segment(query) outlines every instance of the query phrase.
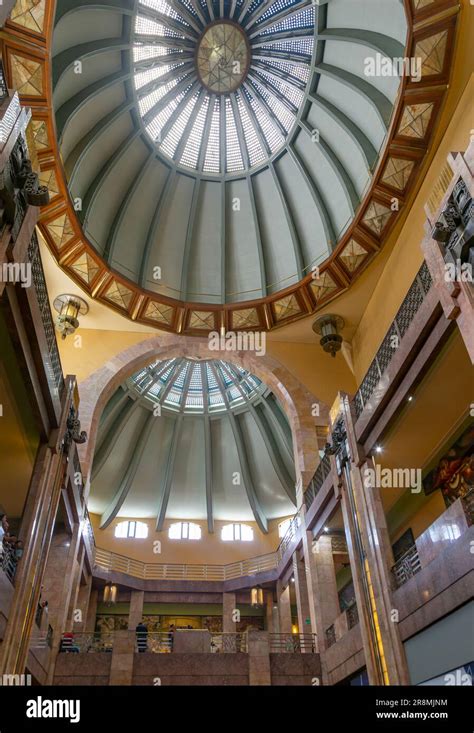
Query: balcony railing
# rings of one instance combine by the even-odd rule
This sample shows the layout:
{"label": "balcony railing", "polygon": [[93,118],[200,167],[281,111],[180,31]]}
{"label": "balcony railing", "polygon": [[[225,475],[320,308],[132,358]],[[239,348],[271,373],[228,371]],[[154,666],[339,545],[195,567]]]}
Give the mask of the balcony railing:
{"label": "balcony railing", "polygon": [[269,645],[270,653],[316,653],[316,634],[269,633]]}
{"label": "balcony railing", "polygon": [[359,623],[359,617],[357,605],[354,603],[353,605],[346,609],[346,613],[348,629],[351,629]]}
{"label": "balcony railing", "polygon": [[247,632],[213,632],[211,636],[210,644],[211,652],[216,653],[248,653]]}
{"label": "balcony railing", "polygon": [[289,546],[300,538],[300,531],[301,519],[297,513],[291,520],[289,524],[288,528],[278,547],[276,552],[277,558],[277,564],[283,557]]}
{"label": "balcony railing", "polygon": [[39,246],[36,234],[34,232],[28,248],[28,259],[31,264],[33,282],[44,328],[49,354],[49,365],[45,366],[49,368],[50,376],[57,390],[60,399],[64,388],[64,378],[55,333],[55,329],[48,298],[48,294],[39,250]]}
{"label": "balcony railing", "polygon": [[336,636],[335,627],[333,623],[331,626],[326,629],[325,634],[326,649],[329,649],[332,645],[336,643]]}
{"label": "balcony railing", "polygon": [[112,652],[114,644],[114,632],[75,632],[70,636],[63,636],[60,644],[59,653],[78,653],[101,652]]}
{"label": "balcony railing", "polygon": [[396,587],[398,588],[408,581],[412,577],[421,570],[421,564],[416,545],[413,545],[403,554],[392,568],[392,572],[395,582]]}
{"label": "balcony railing", "polygon": [[8,97],[8,90],[2,62],[0,60],[0,101]]}
{"label": "balcony railing", "polygon": [[276,568],[278,564],[277,552],[226,565],[189,564],[145,563],[98,548],[96,548],[95,557],[95,566],[101,569],[118,572],[149,580],[201,580],[222,581],[234,579],[244,576],[251,575]]}
{"label": "balcony railing", "polygon": [[354,398],[356,416],[359,418],[397,350],[394,344],[398,344],[404,336],[422,304],[432,285],[432,279],[427,265],[424,261],[419,271],[393,321],[371,365]]}
{"label": "balcony railing", "polygon": [[330,460],[329,456],[324,456],[321,460],[304,494],[304,499],[307,511],[310,508],[317,494],[321,488],[324,482],[331,470]]}
{"label": "balcony railing", "polygon": [[0,559],[0,568],[5,574],[12,584],[13,583],[16,572],[18,562],[16,556],[13,546],[4,543],[3,548],[3,553]]}

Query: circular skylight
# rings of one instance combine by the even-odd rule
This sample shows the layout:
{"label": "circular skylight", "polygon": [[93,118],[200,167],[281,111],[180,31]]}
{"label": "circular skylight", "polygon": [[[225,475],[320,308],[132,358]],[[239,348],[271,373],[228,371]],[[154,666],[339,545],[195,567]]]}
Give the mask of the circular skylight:
{"label": "circular skylight", "polygon": [[255,376],[238,366],[221,360],[198,360],[182,357],[164,361],[158,361],[137,372],[128,382],[128,386],[142,397],[171,411],[198,414],[219,412],[245,405],[261,396],[266,390],[266,386]]}
{"label": "circular skylight", "polygon": [[236,0],[215,3],[200,0],[141,0],[137,7],[133,53],[136,91],[141,118],[147,132],[161,153],[179,168],[192,169],[208,175],[227,176],[267,163],[284,145],[297,120],[309,80],[313,50],[315,12],[313,6],[300,0],[275,0],[271,2]]}
{"label": "circular skylight", "polygon": [[239,87],[246,75],[250,60],[250,52],[245,33],[241,27],[226,20],[213,23],[206,29],[198,43],[196,58],[196,67],[200,81],[210,92],[227,93],[233,91]]}

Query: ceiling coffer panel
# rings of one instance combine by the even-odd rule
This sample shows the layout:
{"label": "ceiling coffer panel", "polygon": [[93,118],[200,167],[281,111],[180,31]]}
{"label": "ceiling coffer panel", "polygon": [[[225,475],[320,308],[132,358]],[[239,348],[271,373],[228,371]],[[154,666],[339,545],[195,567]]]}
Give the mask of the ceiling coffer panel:
{"label": "ceiling coffer panel", "polygon": [[295,474],[291,448],[291,434],[284,414],[274,397],[257,377],[237,366],[220,360],[194,360],[183,357],[154,363],[140,370],[117,390],[106,405],[99,427],[98,444],[93,464],[89,509],[101,515],[101,527],[106,528],[115,517],[155,518],[157,531],[161,530],[165,519],[207,520],[209,531],[213,531],[214,520],[256,521],[261,530],[266,532],[269,520],[290,515],[295,512]]}
{"label": "ceiling coffer panel", "polygon": [[135,285],[155,295],[180,301],[221,305],[277,296],[281,290],[297,284],[332,253],[356,215],[385,142],[400,87],[398,75],[370,77],[366,72],[367,58],[403,56],[408,27],[400,0],[386,0],[382,3],[337,0],[318,6],[308,0],[256,0],[252,3],[190,2],[183,0],[140,0],[92,9],[88,3],[57,0],[52,63],[56,123],[71,196],[84,202],[79,215],[86,239],[108,266]]}

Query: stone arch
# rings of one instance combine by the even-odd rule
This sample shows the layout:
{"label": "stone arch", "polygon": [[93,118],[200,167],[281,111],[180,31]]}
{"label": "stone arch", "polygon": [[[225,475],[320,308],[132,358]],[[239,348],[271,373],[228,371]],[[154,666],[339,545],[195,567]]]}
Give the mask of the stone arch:
{"label": "stone arch", "polygon": [[[146,339],[122,351],[97,370],[79,385],[81,428],[87,431],[88,439],[86,443],[78,446],[87,494],[100,417],[107,402],[117,388],[131,375],[154,360],[163,360],[181,356],[198,357],[205,359],[224,359],[252,372],[264,382],[278,398],[287,416],[292,433],[296,474],[301,488],[305,489],[319,462],[316,425],[328,425],[328,406],[313,395],[288,369],[272,356],[259,354],[255,351],[227,351],[223,349],[209,349],[209,339],[166,334]],[[319,410],[313,410],[315,404],[319,405]],[[312,414],[319,411],[318,417]]]}

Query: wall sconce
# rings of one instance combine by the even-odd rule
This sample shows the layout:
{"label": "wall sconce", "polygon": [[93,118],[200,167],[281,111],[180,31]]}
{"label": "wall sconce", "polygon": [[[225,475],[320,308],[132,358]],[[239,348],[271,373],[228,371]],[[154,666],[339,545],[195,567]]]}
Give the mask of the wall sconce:
{"label": "wall sconce", "polygon": [[53,305],[58,314],[55,320],[56,329],[61,333],[61,338],[64,339],[69,335],[73,334],[79,326],[78,314],[83,315],[87,314],[89,307],[87,303],[80,297],[76,295],[67,294],[63,294],[54,299]]}
{"label": "wall sconce", "polygon": [[251,589],[251,605],[256,607],[258,606],[262,606],[264,601],[263,596],[263,590],[261,586],[257,585],[257,586]]}
{"label": "wall sconce", "polygon": [[321,336],[320,344],[326,353],[330,353],[333,358],[336,354],[341,348],[343,339],[339,332],[344,327],[345,323],[342,317],[332,314],[327,314],[316,319],[312,326],[314,332]]}
{"label": "wall sconce", "polygon": [[115,604],[117,600],[117,586],[110,582],[105,585],[104,590],[103,597],[103,601],[106,605],[110,606]]}

